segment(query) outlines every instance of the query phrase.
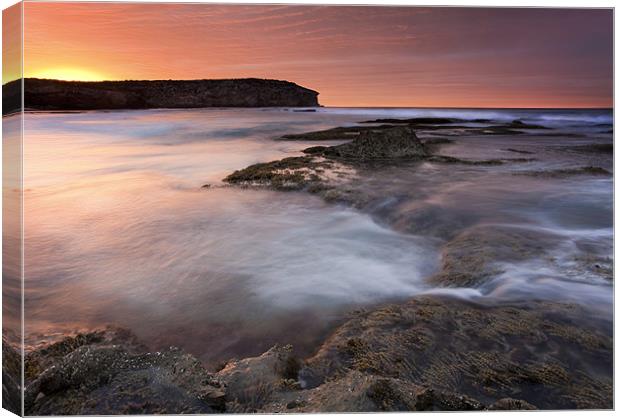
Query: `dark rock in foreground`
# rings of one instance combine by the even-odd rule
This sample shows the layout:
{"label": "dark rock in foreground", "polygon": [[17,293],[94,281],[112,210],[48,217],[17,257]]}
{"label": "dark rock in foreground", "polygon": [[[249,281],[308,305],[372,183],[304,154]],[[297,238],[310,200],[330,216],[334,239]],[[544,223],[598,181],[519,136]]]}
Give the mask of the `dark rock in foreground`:
{"label": "dark rock in foreground", "polygon": [[219,383],[194,357],[174,348],[160,352],[147,352],[146,347],[139,343],[130,332],[118,329],[109,329],[86,334],[80,334],[31,353],[26,358],[25,415],[93,415],[186,413],[203,414],[224,411],[224,396]]}
{"label": "dark rock in foreground", "polygon": [[4,337],[2,340],[2,407],[17,415],[22,415],[21,410],[21,356],[18,351],[18,347],[13,347]]}
{"label": "dark rock in foreground", "polygon": [[209,372],[192,356],[174,348],[158,352],[149,352],[127,330],[111,329],[78,335],[30,353],[26,359],[26,415],[118,414],[122,413],[161,414],[235,412],[279,413],[284,412],[352,412],[511,409],[607,409],[612,407],[612,324],[592,315],[577,305],[541,302],[524,305],[485,306],[456,299],[426,296],[415,298],[401,305],[389,305],[370,311],[356,312],[325,341],[314,356],[304,361],[293,358],[291,346],[275,346],[260,356],[228,362],[219,372]]}
{"label": "dark rock in foreground", "polygon": [[[28,78],[24,80],[24,105],[26,109],[53,110],[137,109],[162,108],[242,107],[310,107],[319,106],[317,92],[286,81],[250,78],[244,79],[198,80],[115,81],[89,82],[65,81]],[[20,79],[3,85],[8,99],[13,91],[19,94]]]}
{"label": "dark rock in foreground", "polygon": [[[439,392],[461,394],[455,409],[477,409],[486,404],[493,409],[530,409],[534,406],[541,409],[611,408],[613,404],[612,323],[592,316],[577,305],[541,302],[524,305],[485,306],[457,300],[435,297],[419,297],[401,305],[391,305],[358,315],[339,328],[299,373],[319,388],[322,383],[345,379],[353,372],[382,377],[396,388],[380,390],[394,403],[399,398],[398,381],[403,388],[408,384],[419,385]],[[443,406],[434,409],[450,409]]]}

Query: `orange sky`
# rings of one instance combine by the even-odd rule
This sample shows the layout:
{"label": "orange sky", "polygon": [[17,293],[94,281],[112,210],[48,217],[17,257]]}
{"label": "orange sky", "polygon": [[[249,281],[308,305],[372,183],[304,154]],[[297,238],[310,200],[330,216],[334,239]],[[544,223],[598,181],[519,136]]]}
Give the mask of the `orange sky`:
{"label": "orange sky", "polygon": [[25,3],[25,76],[84,79],[181,79],[253,77],[285,79],[319,91],[321,104],[332,106],[518,107],[612,107],[612,10],[607,10],[357,7],[264,5],[260,6],[237,5],[85,3],[33,3]]}
{"label": "orange sky", "polygon": [[3,83],[16,79],[21,77],[22,68],[21,51],[22,42],[21,37],[21,4],[16,4],[4,10],[2,16],[2,46],[3,68]]}

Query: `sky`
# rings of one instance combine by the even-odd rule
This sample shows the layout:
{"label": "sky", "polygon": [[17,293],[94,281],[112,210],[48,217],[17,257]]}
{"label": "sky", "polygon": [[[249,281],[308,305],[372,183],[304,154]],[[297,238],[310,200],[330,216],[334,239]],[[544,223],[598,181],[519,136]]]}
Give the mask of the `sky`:
{"label": "sky", "polygon": [[29,3],[24,5],[24,76],[31,77],[90,80],[239,78],[254,77],[288,80],[320,92],[319,101],[326,106],[500,107],[611,107],[613,91],[613,16],[611,10],[563,9],[455,8],[263,5],[76,3]]}

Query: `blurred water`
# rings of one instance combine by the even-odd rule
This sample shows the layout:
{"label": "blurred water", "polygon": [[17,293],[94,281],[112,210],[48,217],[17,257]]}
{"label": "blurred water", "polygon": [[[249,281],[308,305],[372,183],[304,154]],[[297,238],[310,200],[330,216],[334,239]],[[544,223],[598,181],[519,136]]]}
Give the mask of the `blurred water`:
{"label": "blurred water", "polygon": [[[129,327],[154,347],[181,346],[208,362],[260,353],[275,343],[292,343],[305,354],[351,309],[426,292],[446,292],[429,286],[424,280],[436,270],[446,233],[491,222],[558,234],[558,251],[578,253],[589,239],[588,252],[611,257],[612,239],[612,180],[607,178],[543,180],[511,175],[510,170],[562,167],[593,163],[610,168],[610,159],[556,152],[554,146],[608,139],[597,124],[610,122],[610,111],[539,111],[392,109],[333,109],[302,113],[278,109],[230,109],[162,110],[70,113],[28,113],[25,118],[24,170],[25,186],[26,338],[31,345],[70,331],[113,324]],[[442,153],[479,158],[506,156],[505,148],[523,146],[536,150],[538,161],[515,167],[440,166],[426,163],[381,169],[364,178],[361,184],[377,196],[364,212],[328,204],[306,193],[284,193],[219,187],[225,175],[251,164],[298,154],[312,143],[272,141],[280,135],[345,125],[380,117],[413,117],[420,116],[451,116],[505,120],[521,119],[551,125],[565,121],[557,130],[585,131],[588,137],[525,137],[470,138],[445,147]],[[611,284],[585,280],[571,288],[569,259],[560,265],[511,265],[504,277],[483,288],[448,290],[463,297],[563,298],[576,292],[576,302],[594,302],[611,310]]]}

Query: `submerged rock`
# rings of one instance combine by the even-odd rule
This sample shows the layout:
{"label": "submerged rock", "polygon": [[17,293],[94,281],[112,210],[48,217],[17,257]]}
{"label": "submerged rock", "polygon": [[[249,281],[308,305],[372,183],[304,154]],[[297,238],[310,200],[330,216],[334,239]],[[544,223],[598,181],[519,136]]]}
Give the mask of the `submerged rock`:
{"label": "submerged rock", "polygon": [[451,239],[443,246],[441,266],[439,271],[429,279],[432,283],[442,286],[465,287],[477,286],[502,273],[497,263],[522,261],[535,258],[540,258],[548,250],[559,242],[559,238],[551,234],[546,234],[518,228],[486,226],[477,226],[467,229]]}
{"label": "submerged rock", "polygon": [[534,152],[529,151],[525,150],[521,150],[512,148],[508,148],[506,149],[502,149],[505,151],[522,154],[534,154]]}
{"label": "submerged rock", "polygon": [[377,132],[381,130],[393,128],[393,125],[383,125],[379,126],[374,126],[370,127],[366,126],[337,127],[324,130],[308,132],[296,134],[287,134],[275,139],[277,140],[288,141],[317,141],[340,140],[348,140],[355,139],[361,132],[370,131]]}
{"label": "submerged rock", "polygon": [[607,154],[613,154],[613,143],[591,143],[593,144],[580,145],[576,146],[566,147],[564,149],[572,151],[584,153]]}
{"label": "submerged rock", "polygon": [[463,119],[452,118],[430,117],[419,117],[415,118],[402,119],[392,118],[386,118],[364,121],[360,123],[384,123],[393,124],[432,125],[438,125],[451,124],[466,121]]}
{"label": "submerged rock", "polygon": [[523,171],[512,173],[515,175],[519,175],[536,177],[547,178],[559,178],[582,175],[603,176],[610,176],[613,174],[605,169],[600,167],[588,166],[564,169],[533,171]]}

